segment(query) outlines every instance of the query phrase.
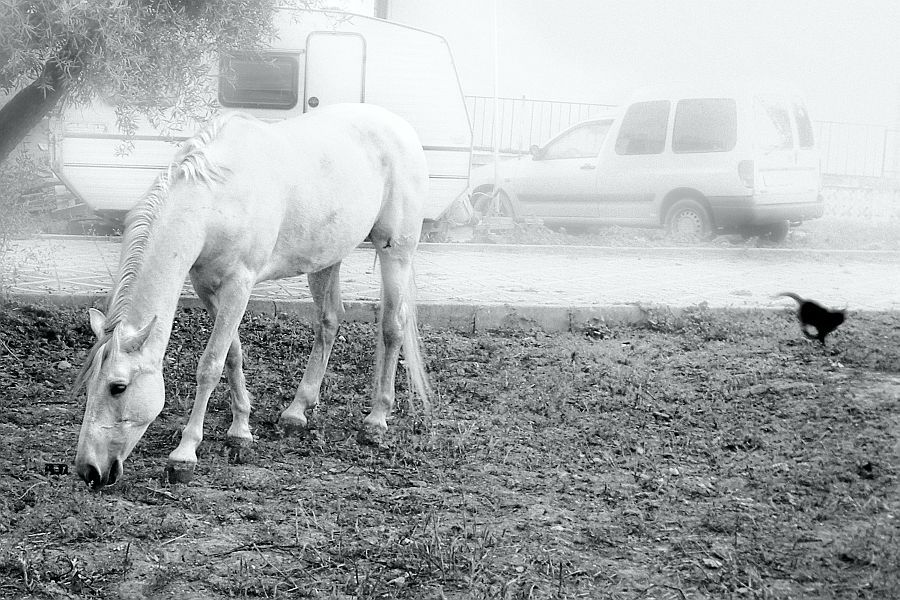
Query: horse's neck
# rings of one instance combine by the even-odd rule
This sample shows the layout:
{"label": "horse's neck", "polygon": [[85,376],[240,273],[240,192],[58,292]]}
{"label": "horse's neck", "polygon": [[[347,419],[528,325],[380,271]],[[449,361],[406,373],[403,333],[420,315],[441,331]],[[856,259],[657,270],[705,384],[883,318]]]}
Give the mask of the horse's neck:
{"label": "horse's neck", "polygon": [[156,317],[157,324],[149,340],[153,354],[161,358],[167,345],[171,332],[175,313],[185,280],[203,245],[203,238],[194,225],[175,219],[163,219],[156,223],[131,290],[131,306],[126,319],[133,328],[140,329]]}

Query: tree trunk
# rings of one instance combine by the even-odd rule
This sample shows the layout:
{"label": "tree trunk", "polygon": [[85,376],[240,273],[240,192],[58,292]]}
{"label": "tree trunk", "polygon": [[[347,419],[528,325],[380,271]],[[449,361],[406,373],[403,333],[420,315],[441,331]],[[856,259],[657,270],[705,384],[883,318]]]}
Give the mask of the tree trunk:
{"label": "tree trunk", "polygon": [[41,75],[28,86],[20,91],[0,109],[0,163],[4,162],[15,148],[24,138],[58,103],[68,90],[68,84],[77,74],[80,69],[71,67],[67,74],[57,59],[51,59],[44,65]]}

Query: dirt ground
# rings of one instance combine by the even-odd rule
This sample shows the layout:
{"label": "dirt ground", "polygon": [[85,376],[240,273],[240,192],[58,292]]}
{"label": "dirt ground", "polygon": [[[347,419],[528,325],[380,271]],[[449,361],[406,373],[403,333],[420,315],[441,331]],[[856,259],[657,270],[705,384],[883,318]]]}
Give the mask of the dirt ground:
{"label": "dirt ground", "polygon": [[[767,247],[806,250],[900,251],[900,214],[891,219],[866,219],[831,216],[806,222],[797,227],[792,227],[787,238],[781,242],[757,236],[746,238],[740,235],[720,235],[705,241],[693,241],[675,240],[662,229],[610,226],[578,227],[550,227],[520,224],[510,230],[476,231],[471,241],[493,243],[603,246],[608,247],[635,247],[654,248],[686,245],[694,247],[746,248]],[[447,240],[437,234],[431,241],[450,241],[469,240],[473,235],[467,235],[464,229],[449,235]]]}
{"label": "dirt ground", "polygon": [[283,437],[274,424],[281,409],[290,401],[311,344],[310,328],[290,317],[247,317],[242,327],[248,384],[257,399],[254,414],[255,456],[249,465],[231,465],[222,449],[230,414],[223,384],[211,404],[195,480],[188,485],[170,485],[161,480],[167,454],[175,446],[192,398],[194,369],[211,323],[200,310],[180,310],[166,361],[167,406],[125,465],[124,480],[101,493],[92,492],[72,474],[47,474],[48,466],[72,463],[84,403],[67,392],[91,341],[85,311],[0,303],[0,440],[0,597],[5,598],[584,598],[675,599],[712,598],[900,598],[900,322],[895,314],[854,314],[823,348],[802,338],[790,314],[751,313],[727,316],[698,309],[678,317],[659,312],[641,326],[589,326],[580,334],[551,335],[536,331],[501,331],[472,335],[422,328],[436,398],[432,417],[410,413],[403,388],[385,448],[360,447],[354,435],[368,404],[374,330],[366,324],[343,325],[323,391],[318,436]]}

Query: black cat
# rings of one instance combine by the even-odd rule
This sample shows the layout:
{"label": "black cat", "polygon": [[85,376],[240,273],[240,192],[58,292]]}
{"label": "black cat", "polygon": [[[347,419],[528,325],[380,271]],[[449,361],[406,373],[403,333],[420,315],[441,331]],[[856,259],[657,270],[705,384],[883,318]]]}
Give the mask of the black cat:
{"label": "black cat", "polygon": [[[818,339],[824,346],[826,336],[832,332],[845,321],[845,311],[839,310],[830,310],[814,301],[802,298],[796,294],[789,292],[785,292],[776,295],[776,297],[790,297],[798,303],[798,317],[801,324],[801,330],[808,339]],[[811,333],[810,328],[815,329],[815,334]]]}

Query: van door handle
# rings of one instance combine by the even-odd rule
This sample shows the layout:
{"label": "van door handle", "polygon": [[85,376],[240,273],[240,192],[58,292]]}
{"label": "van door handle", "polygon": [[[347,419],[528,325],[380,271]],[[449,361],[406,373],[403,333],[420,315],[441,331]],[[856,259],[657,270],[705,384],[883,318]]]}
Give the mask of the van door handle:
{"label": "van door handle", "polygon": [[579,168],[582,170],[591,170],[596,169],[596,165],[589,163],[585,163]]}

